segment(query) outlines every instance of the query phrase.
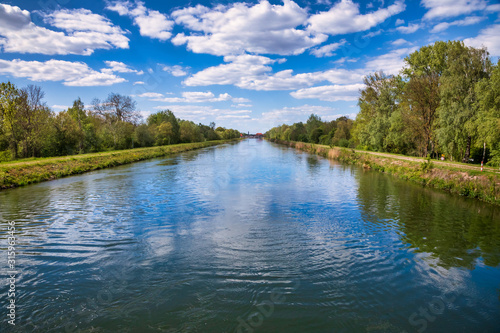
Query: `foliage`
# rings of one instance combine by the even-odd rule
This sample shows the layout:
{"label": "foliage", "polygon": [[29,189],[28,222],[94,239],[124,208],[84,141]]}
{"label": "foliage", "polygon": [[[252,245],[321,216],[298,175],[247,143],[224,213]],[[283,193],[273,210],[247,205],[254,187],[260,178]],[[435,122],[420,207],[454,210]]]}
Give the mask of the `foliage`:
{"label": "foliage", "polygon": [[311,115],[305,126],[301,123],[296,123],[290,126],[285,124],[271,129],[265,134],[272,139],[318,143],[331,146],[343,146],[356,147],[360,149],[439,158],[444,155],[447,159],[478,163],[483,161],[496,166],[500,165],[500,64],[492,65],[487,50],[483,48],[466,47],[461,41],[438,41],[413,52],[405,58],[405,66],[401,71],[401,75],[387,75],[381,72],[370,74],[364,78],[365,88],[361,90],[358,102],[360,109],[354,122],[344,117],[331,122],[322,122],[318,116]]}
{"label": "foliage", "polygon": [[208,125],[196,124],[191,121],[177,119],[172,111],[166,110],[151,114],[144,123],[140,123],[135,101],[130,97],[112,93],[103,101],[94,98],[91,109],[87,109],[79,97],[75,100],[72,107],[57,113],[52,112],[43,101],[44,94],[40,87],[31,85],[21,89],[16,88],[11,82],[0,84],[0,162],[18,158],[60,156],[109,150],[168,145],[181,142],[187,143],[239,138],[241,133],[232,129],[219,128],[215,131],[215,122]]}

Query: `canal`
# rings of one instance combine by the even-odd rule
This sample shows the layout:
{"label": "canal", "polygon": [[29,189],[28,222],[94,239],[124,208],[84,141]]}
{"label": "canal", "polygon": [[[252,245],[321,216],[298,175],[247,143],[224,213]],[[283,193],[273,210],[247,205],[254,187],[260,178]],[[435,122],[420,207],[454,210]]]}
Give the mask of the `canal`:
{"label": "canal", "polygon": [[[244,141],[118,167],[0,192],[1,250],[0,268],[5,278],[0,290],[1,332],[445,332],[498,332],[500,325],[500,209],[487,204],[410,184],[384,174],[345,165],[261,140],[250,139]],[[7,235],[9,222],[15,223],[16,240],[15,327],[8,324],[8,278]]]}

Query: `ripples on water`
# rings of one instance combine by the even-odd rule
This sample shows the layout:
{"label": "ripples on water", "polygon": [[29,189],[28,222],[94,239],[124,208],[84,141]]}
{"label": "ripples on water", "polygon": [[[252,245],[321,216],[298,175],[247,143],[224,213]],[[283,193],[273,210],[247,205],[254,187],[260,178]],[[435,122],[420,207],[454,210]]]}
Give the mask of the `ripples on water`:
{"label": "ripples on water", "polygon": [[[18,232],[18,317],[15,331],[24,332],[279,332],[410,332],[425,328],[427,332],[458,331],[495,332],[500,326],[500,217],[498,208],[399,181],[389,176],[339,164],[287,148],[256,140],[247,140],[240,143],[205,149],[11,190],[0,192],[0,216],[2,221],[15,220]],[[2,261],[7,262],[3,229]],[[5,299],[2,295],[1,308],[5,310]],[[1,327],[11,330],[3,319]],[[7,289],[2,285],[1,294],[6,295]],[[420,312],[428,309],[428,319]]]}

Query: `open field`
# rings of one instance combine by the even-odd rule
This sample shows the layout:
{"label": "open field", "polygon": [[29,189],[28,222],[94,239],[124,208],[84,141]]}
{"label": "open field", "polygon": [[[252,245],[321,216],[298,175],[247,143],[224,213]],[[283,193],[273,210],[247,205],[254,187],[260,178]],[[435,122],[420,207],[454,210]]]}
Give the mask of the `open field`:
{"label": "open field", "polygon": [[5,189],[59,178],[91,171],[130,163],[138,161],[167,155],[212,146],[232,141],[234,140],[220,140],[162,146],[105,152],[86,154],[58,157],[26,159],[0,163],[0,189]]}

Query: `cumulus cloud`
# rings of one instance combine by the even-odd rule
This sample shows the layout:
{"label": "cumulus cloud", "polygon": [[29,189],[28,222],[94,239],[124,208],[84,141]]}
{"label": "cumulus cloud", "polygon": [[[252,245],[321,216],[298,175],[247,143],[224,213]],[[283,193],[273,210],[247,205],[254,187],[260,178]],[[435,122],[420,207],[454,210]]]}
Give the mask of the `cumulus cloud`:
{"label": "cumulus cloud", "polygon": [[60,9],[44,16],[44,22],[66,32],[51,30],[34,24],[28,11],[22,10],[18,7],[0,3],[0,46],[4,52],[31,53],[37,53],[51,55],[60,54],[64,55],[68,54],[89,55],[97,49],[128,48],[129,39],[125,36],[125,32],[119,27],[114,25],[106,18],[85,9]]}
{"label": "cumulus cloud", "polygon": [[350,85],[330,85],[320,86],[302,89],[295,91],[290,93],[291,96],[298,99],[308,99],[312,98],[330,102],[337,101],[353,101],[358,99],[359,94],[359,90],[365,88],[364,84],[354,84]]}
{"label": "cumulus cloud", "polygon": [[410,34],[416,32],[421,27],[420,24],[410,24],[407,26],[400,26],[396,28],[397,31],[402,33],[405,34]]}
{"label": "cumulus cloud", "polygon": [[334,55],[334,51],[335,51],[340,48],[340,47],[346,43],[346,42],[345,38],[339,42],[330,44],[317,48],[311,50],[310,53],[316,56],[317,57],[330,57]]}
{"label": "cumulus cloud", "polygon": [[403,48],[395,50],[377,57],[372,58],[371,60],[367,61],[365,66],[365,70],[370,72],[381,71],[387,74],[397,75],[404,65],[404,57],[411,53],[417,49],[415,46],[411,48]]}
{"label": "cumulus cloud", "polygon": [[500,56],[500,38],[497,36],[500,36],[500,24],[496,24],[488,27],[480,31],[478,36],[473,38],[468,38],[463,41],[466,45],[478,48],[481,47],[486,47],[492,56]]}
{"label": "cumulus cloud", "polygon": [[162,70],[167,72],[176,77],[186,76],[188,74],[187,69],[179,65],[175,65],[173,66],[163,66]]}
{"label": "cumulus cloud", "polygon": [[400,13],[405,10],[405,5],[403,1],[398,1],[386,8],[382,8],[366,14],[360,14],[359,5],[350,0],[342,0],[337,3],[328,11],[313,15],[308,20],[309,23],[308,30],[319,33],[325,33],[331,35],[336,35],[356,32],[365,31],[383,22],[388,18],[392,16]]}
{"label": "cumulus cloud", "polygon": [[478,23],[483,20],[484,20],[484,17],[472,16],[461,20],[457,20],[452,22],[443,22],[436,25],[435,25],[431,31],[431,33],[436,33],[441,32],[447,29],[451,26],[464,26],[473,25]]}
{"label": "cumulus cloud", "polygon": [[242,98],[233,98],[230,94],[226,93],[220,94],[217,96],[212,93],[213,92],[182,92],[182,97],[166,97],[162,94],[159,93],[149,92],[138,95],[138,97],[143,97],[148,98],[154,101],[157,101],[171,103],[199,103],[214,102],[231,101],[235,103],[248,102],[249,100]]}
{"label": "cumulus cloud", "polygon": [[136,73],[137,75],[141,75],[145,73],[142,71],[138,71],[131,68],[127,65],[122,62],[112,61],[105,61],[105,64],[109,67],[102,70],[103,72],[107,72],[132,73]]}
{"label": "cumulus cloud", "polygon": [[395,23],[396,27],[397,26],[404,24],[406,22],[402,19],[397,19]]}
{"label": "cumulus cloud", "polygon": [[406,40],[401,38],[391,42],[391,45],[398,46],[404,45],[407,44],[411,44],[410,42]]}
{"label": "cumulus cloud", "polygon": [[127,16],[133,19],[134,24],[139,27],[139,31],[140,35],[161,40],[162,41],[169,39],[172,35],[171,33],[174,23],[173,21],[168,19],[166,15],[161,13],[158,11],[149,9],[145,7],[143,2],[139,1],[132,3],[130,2],[116,1],[108,4],[106,9],[117,12],[120,16]]}
{"label": "cumulus cloud", "polygon": [[194,74],[185,80],[184,84],[191,86],[222,85],[235,85],[241,88],[255,90],[291,90],[311,86],[314,84],[325,81],[338,84],[343,84],[357,82],[362,79],[363,74],[359,72],[342,69],[335,69],[324,71],[294,74],[292,70],[285,70],[271,74],[272,69],[270,65],[278,61],[263,56],[245,55],[239,56],[228,56],[224,57],[224,61],[229,63],[211,67]]}
{"label": "cumulus cloud", "polygon": [[125,82],[126,80],[112,73],[104,71],[96,71],[92,69],[86,64],[82,62],[73,62],[58,60],[51,60],[43,62],[35,61],[24,61],[19,59],[11,60],[0,60],[0,74],[9,75],[16,77],[26,78],[33,81],[62,81],[65,86],[106,86],[118,83]]}
{"label": "cumulus cloud", "polygon": [[424,20],[429,20],[434,19],[455,17],[460,15],[469,14],[473,12],[485,9],[487,6],[487,1],[483,0],[421,0],[421,5],[429,10],[424,15]]}
{"label": "cumulus cloud", "polygon": [[311,32],[297,28],[305,23],[308,17],[307,11],[290,0],[284,0],[283,5],[272,5],[265,0],[254,5],[243,3],[234,3],[230,5],[221,5],[211,8],[199,5],[174,11],[172,15],[176,23],[198,33],[188,35],[181,33],[175,36],[171,41],[176,45],[186,44],[188,49],[196,53],[204,53],[216,55],[236,55],[246,52],[264,54],[294,55],[303,53],[306,49],[323,43],[327,38],[325,34]]}

